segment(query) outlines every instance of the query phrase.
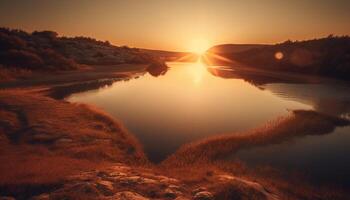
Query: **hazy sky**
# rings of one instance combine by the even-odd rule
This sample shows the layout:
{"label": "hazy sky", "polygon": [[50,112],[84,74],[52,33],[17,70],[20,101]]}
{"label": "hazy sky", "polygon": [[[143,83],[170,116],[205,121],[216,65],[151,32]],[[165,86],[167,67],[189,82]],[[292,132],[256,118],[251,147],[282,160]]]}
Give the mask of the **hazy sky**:
{"label": "hazy sky", "polygon": [[103,40],[108,40],[114,44],[157,49],[182,50],[191,50],[195,45],[227,43],[272,43],[279,42],[289,39],[303,39],[326,36],[332,33],[338,35],[350,34],[350,0],[219,0],[97,0],[0,0],[0,26],[23,29],[28,31],[39,30],[54,30],[63,35],[72,36],[81,35],[93,37]]}

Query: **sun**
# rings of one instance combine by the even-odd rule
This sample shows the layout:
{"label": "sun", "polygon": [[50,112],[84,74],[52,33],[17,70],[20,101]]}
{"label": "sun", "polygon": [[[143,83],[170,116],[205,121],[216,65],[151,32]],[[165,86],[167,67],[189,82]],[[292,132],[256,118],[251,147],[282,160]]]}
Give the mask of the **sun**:
{"label": "sun", "polygon": [[203,55],[210,47],[210,42],[209,44],[208,40],[202,39],[195,39],[194,41],[193,39],[190,45],[190,51],[199,55]]}

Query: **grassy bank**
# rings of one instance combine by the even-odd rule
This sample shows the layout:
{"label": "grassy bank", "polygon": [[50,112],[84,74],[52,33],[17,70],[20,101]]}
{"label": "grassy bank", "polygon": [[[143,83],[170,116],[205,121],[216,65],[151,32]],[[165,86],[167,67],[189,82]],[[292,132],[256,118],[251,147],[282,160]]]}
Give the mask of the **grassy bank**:
{"label": "grassy bank", "polygon": [[[73,186],[68,184],[67,178],[76,175],[82,178],[85,171],[92,171],[92,179],[98,181],[100,176],[98,172],[118,163],[122,163],[134,171],[128,178],[133,179],[137,172],[143,174],[144,178],[136,180],[149,180],[145,177],[158,177],[156,182],[149,182],[138,191],[141,186],[115,183],[131,191],[140,192],[150,198],[160,195],[158,199],[167,198],[169,194],[162,190],[162,182],[165,178],[169,183],[175,178],[184,195],[191,196],[191,191],[203,190],[208,191],[212,194],[213,198],[222,200],[235,198],[242,199],[266,199],[274,197],[278,199],[346,199],[346,192],[330,188],[316,188],[301,180],[286,179],[273,169],[252,170],[242,164],[229,162],[225,160],[227,156],[241,149],[284,141],[294,137],[312,134],[325,134],[332,131],[337,126],[342,126],[349,123],[345,120],[316,113],[312,111],[295,111],[286,117],[282,117],[259,128],[238,136],[230,134],[198,141],[184,146],[159,165],[153,165],[149,163],[136,139],[124,129],[120,123],[95,108],[86,105],[74,104],[56,100],[30,89],[22,90],[0,90],[0,138],[1,146],[0,163],[0,194],[14,196],[24,199],[33,195],[53,192],[53,195],[60,195],[69,196],[70,192],[60,189]],[[95,198],[84,190],[74,190],[75,195]],[[121,173],[113,170],[108,176],[113,178],[113,173]],[[83,184],[89,184],[87,179]]]}
{"label": "grassy bank", "polygon": [[311,111],[298,110],[293,112],[288,116],[281,117],[270,122],[261,127],[249,131],[249,132],[238,134],[230,134],[212,137],[185,145],[163,162],[164,165],[179,166],[183,166],[190,165],[194,163],[209,163],[218,160],[225,159],[228,155],[233,154],[237,151],[242,149],[247,148],[282,142],[294,137],[307,135],[326,134],[331,132],[338,126],[342,126],[349,125],[349,121],[335,117],[330,116]]}
{"label": "grassy bank", "polygon": [[148,162],[140,146],[135,138],[118,122],[107,115],[91,107],[85,105],[73,104],[56,100],[26,91],[15,90],[9,91],[0,91],[0,141],[1,145],[0,162],[2,163],[0,167],[0,190],[2,194],[10,193],[37,192],[51,186],[59,185],[61,180],[69,175],[86,170],[96,169],[116,162],[131,165],[144,165]]}
{"label": "grassy bank", "polygon": [[169,175],[184,181],[189,185],[203,184],[217,193],[217,199],[232,199],[236,198],[240,199],[244,194],[251,193],[248,199],[260,199],[260,196],[254,196],[254,192],[240,184],[238,186],[234,183],[218,185],[215,178],[218,174],[224,174],[259,183],[263,185],[266,190],[276,194],[283,199],[345,199],[349,198],[347,189],[329,185],[314,185],[310,182],[300,173],[283,171],[272,166],[251,168],[242,163],[230,159],[235,153],[241,150],[272,144],[276,144],[287,141],[296,137],[301,137],[307,135],[319,135],[331,133],[336,127],[349,125],[349,121],[311,111],[300,111],[292,111],[289,116],[284,116],[267,123],[263,126],[240,134],[231,134],[216,136],[187,144],[183,146],[176,152],[168,157],[159,167]]}

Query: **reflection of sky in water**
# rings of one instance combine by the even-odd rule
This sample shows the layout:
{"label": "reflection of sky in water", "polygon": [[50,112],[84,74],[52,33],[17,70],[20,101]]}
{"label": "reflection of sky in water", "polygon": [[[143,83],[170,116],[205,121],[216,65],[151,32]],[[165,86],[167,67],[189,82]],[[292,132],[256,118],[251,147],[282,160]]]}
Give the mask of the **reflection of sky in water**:
{"label": "reflection of sky in water", "polygon": [[308,105],[312,105],[314,109],[320,112],[340,116],[349,117],[350,109],[350,88],[348,85],[332,84],[331,83],[327,84],[282,84],[267,84],[262,87],[283,98],[292,100],[300,102]]}
{"label": "reflection of sky in water", "polygon": [[267,90],[262,90],[241,79],[225,79],[211,75],[200,63],[171,63],[169,71],[163,76],[153,77],[148,74],[139,78],[124,82],[117,82],[110,87],[88,92],[75,94],[68,98],[69,101],[93,104],[103,109],[123,122],[128,129],[136,136],[144,146],[146,152],[152,160],[160,160],[177,149],[182,144],[214,134],[246,130],[260,125],[278,116],[287,114],[287,109],[311,109],[311,106],[279,97]]}
{"label": "reflection of sky in water", "polygon": [[[316,135],[293,138],[280,144],[273,144],[241,150],[232,156],[232,159],[238,159],[245,162],[251,166],[271,165],[272,166],[302,172],[312,180],[318,182],[322,181],[350,186],[350,160],[348,156],[350,153],[350,148],[348,144],[350,141],[350,126],[338,128],[332,133],[325,135]],[[268,80],[263,77],[256,78],[253,74],[248,73],[243,75],[238,73],[239,77],[243,77],[246,80],[264,90],[270,91],[277,96],[287,100],[299,102],[311,106],[316,111],[346,118],[350,118],[350,84],[339,81],[334,81],[330,82],[322,81],[316,84],[308,84],[300,82],[296,83],[286,83],[277,79]],[[230,74],[225,73],[226,77],[237,76]]]}
{"label": "reflection of sky in water", "polygon": [[350,139],[350,126],[338,128],[332,134],[308,136],[291,139],[280,144],[276,144],[253,148],[239,151],[234,158],[247,162],[250,166],[266,165],[270,165],[277,167],[294,170],[300,170],[308,175],[311,180],[320,181],[328,181],[349,186],[350,186],[350,161],[349,157],[350,153],[350,149],[349,145]]}
{"label": "reflection of sky in water", "polygon": [[[68,98],[69,101],[93,104],[103,109],[122,121],[131,132],[137,136],[151,160],[158,161],[176,150],[182,144],[218,133],[241,131],[256,127],[278,116],[287,114],[287,109],[313,109],[321,112],[345,117],[349,117],[350,109],[350,94],[349,86],[338,83],[327,83],[309,84],[297,82],[291,80],[285,81],[283,76],[272,76],[268,74],[255,74],[251,72],[241,72],[221,67],[207,69],[199,63],[170,63],[170,69],[164,76],[154,77],[148,74],[139,77],[125,82],[117,82],[109,87],[75,94]],[[293,138],[280,144],[267,145],[248,149],[244,149],[231,156],[235,159],[239,158],[252,166],[261,165],[270,165],[293,170],[300,169],[318,180],[330,180],[347,185],[350,181],[350,158],[350,149],[348,145],[350,141],[350,127],[337,128],[332,134],[308,136]]]}

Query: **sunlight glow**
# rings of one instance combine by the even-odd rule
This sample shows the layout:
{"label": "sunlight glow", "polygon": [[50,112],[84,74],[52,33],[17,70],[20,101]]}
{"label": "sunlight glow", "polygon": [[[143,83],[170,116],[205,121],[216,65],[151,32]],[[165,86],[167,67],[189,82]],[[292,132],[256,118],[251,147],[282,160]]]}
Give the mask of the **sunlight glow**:
{"label": "sunlight glow", "polygon": [[209,42],[207,40],[203,39],[195,39],[197,40],[193,40],[190,44],[190,48],[189,46],[190,51],[199,55],[203,55],[211,46]]}
{"label": "sunlight glow", "polygon": [[202,62],[201,61],[197,61],[196,63],[191,64],[191,67],[187,69],[189,73],[192,78],[194,85],[198,86],[201,83],[206,72],[206,68]]}

